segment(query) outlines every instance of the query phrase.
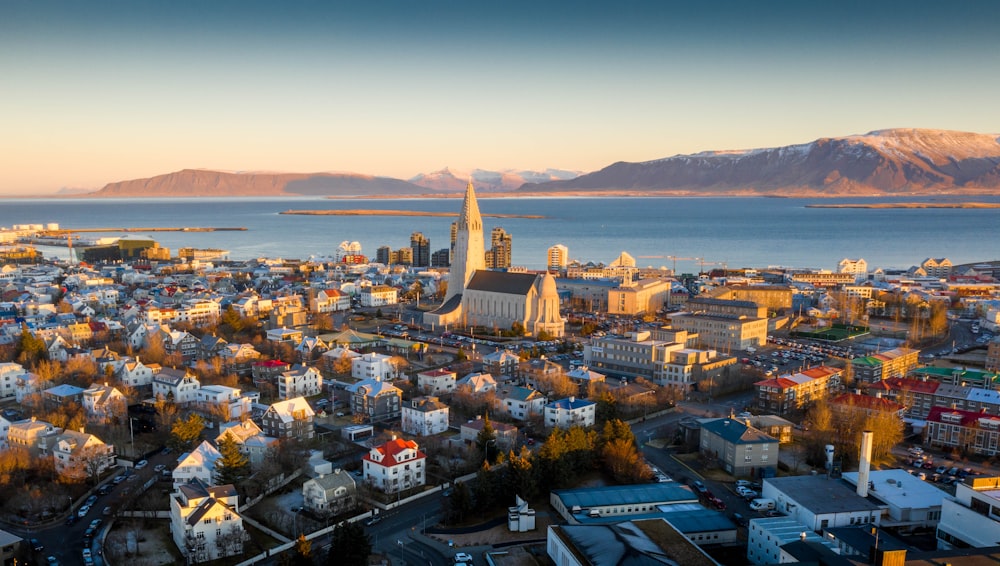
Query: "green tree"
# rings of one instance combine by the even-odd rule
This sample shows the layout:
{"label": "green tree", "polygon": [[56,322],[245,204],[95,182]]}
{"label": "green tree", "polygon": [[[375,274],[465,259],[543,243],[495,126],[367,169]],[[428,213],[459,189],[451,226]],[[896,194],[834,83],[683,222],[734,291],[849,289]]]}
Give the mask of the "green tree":
{"label": "green tree", "polygon": [[455,483],[451,497],[444,498],[443,503],[444,511],[447,522],[453,524],[464,522],[466,515],[475,510],[475,504],[473,500],[472,494],[466,482]]}
{"label": "green tree", "polygon": [[249,459],[240,451],[239,446],[228,433],[218,440],[218,448],[222,457],[217,461],[216,466],[218,471],[220,484],[238,484],[250,475],[250,466]]}
{"label": "green tree", "polygon": [[484,417],[484,422],[483,427],[477,435],[476,440],[476,444],[483,461],[491,463],[495,462],[496,457],[499,453],[497,446],[497,436],[487,413]]}
{"label": "green tree", "polygon": [[204,422],[201,416],[195,413],[191,413],[186,419],[175,421],[171,428],[171,442],[172,446],[180,450],[190,450],[199,438],[205,427]]}
{"label": "green tree", "polygon": [[226,325],[231,329],[233,333],[240,333],[245,327],[245,321],[234,308],[230,304],[222,314],[220,318],[220,325]]}
{"label": "green tree", "polygon": [[458,362],[467,361],[468,357],[464,349],[460,347],[457,352],[455,357],[455,361]]}
{"label": "green tree", "polygon": [[20,336],[15,349],[15,355],[18,363],[29,368],[34,368],[38,362],[48,359],[48,353],[44,341],[32,334],[26,323],[22,323]]}
{"label": "green tree", "polygon": [[333,566],[366,566],[372,550],[372,545],[370,537],[359,523],[343,522],[336,526],[332,534],[332,538],[326,564]]}
{"label": "green tree", "polygon": [[511,450],[508,455],[507,478],[507,483],[514,495],[519,495],[522,499],[529,500],[534,498],[538,490],[538,485],[532,460],[533,456],[526,446],[522,446],[520,453],[516,454]]}

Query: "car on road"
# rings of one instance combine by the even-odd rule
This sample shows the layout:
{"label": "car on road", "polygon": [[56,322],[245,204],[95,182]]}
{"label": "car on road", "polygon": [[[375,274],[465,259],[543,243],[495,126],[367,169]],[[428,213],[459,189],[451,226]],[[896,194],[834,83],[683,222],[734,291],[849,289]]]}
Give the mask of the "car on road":
{"label": "car on road", "polygon": [[457,563],[463,562],[466,563],[473,563],[473,557],[467,553],[461,552],[454,555],[454,562]]}
{"label": "car on road", "polygon": [[59,566],[60,563],[59,563],[58,559],[54,556],[48,556],[46,561],[49,566]]}
{"label": "car on road", "polygon": [[90,495],[85,501],[84,505],[87,506],[91,506],[97,501],[98,497],[95,495]]}
{"label": "car on road", "polygon": [[30,544],[34,551],[39,552],[44,551],[44,545],[36,538],[30,538]]}
{"label": "car on road", "polygon": [[373,526],[377,524],[381,521],[381,515],[376,515],[372,517],[367,521],[365,522],[366,526]]}
{"label": "car on road", "polygon": [[111,492],[113,488],[113,484],[104,484],[96,491],[100,495],[107,495]]}
{"label": "car on road", "polygon": [[700,494],[704,494],[708,493],[708,489],[707,489],[702,481],[698,480],[694,480],[692,483],[692,487]]}
{"label": "car on road", "polygon": [[146,460],[141,460],[135,464],[135,468],[140,470],[144,468],[148,465],[148,461]]}
{"label": "car on road", "polygon": [[125,481],[127,476],[123,474],[117,476],[113,479],[113,483],[117,485]]}
{"label": "car on road", "polygon": [[81,518],[85,517],[89,512],[91,507],[87,505],[83,505],[79,510],[77,514],[78,517]]}
{"label": "car on road", "polygon": [[158,473],[161,472],[167,468],[164,464],[159,464],[153,467],[154,471]]}

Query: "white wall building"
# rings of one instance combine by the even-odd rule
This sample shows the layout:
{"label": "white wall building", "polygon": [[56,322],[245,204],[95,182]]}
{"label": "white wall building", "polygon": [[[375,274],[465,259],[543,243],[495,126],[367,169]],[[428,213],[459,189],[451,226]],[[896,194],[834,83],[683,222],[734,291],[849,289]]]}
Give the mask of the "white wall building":
{"label": "white wall building", "polygon": [[995,546],[1000,539],[1000,477],[972,477],[956,484],[955,497],[944,499],[942,503],[941,516],[937,531],[938,549],[952,549],[966,547],[981,548]]}
{"label": "white wall building", "polygon": [[783,553],[781,546],[793,542],[801,540],[822,544],[832,548],[832,543],[792,517],[786,516],[767,518],[757,518],[750,521],[747,530],[747,558],[750,563],[759,566],[776,564],[796,561],[782,559]]}
{"label": "white wall building", "polygon": [[417,373],[417,385],[419,390],[428,395],[439,395],[452,393],[456,386],[457,373],[443,369],[436,369]]}
{"label": "white wall building", "polygon": [[589,427],[595,425],[596,409],[596,403],[588,400],[580,399],[572,396],[567,398],[554,401],[544,405],[544,423],[547,428],[568,428],[575,426]]}
{"label": "white wall building", "polygon": [[398,291],[395,287],[391,287],[386,285],[376,285],[362,288],[360,295],[360,302],[363,307],[378,307],[390,305],[394,305],[398,303]]}
{"label": "white wall building", "polygon": [[352,360],[352,377],[362,380],[369,379],[377,379],[385,381],[390,381],[397,376],[397,369],[391,361],[391,356],[375,353],[367,353]]}
{"label": "white wall building", "polygon": [[12,362],[0,363],[0,398],[16,397],[16,386],[18,378],[27,374],[27,370],[19,364]]}
{"label": "white wall building", "polygon": [[403,404],[401,410],[401,427],[403,432],[409,434],[417,436],[428,436],[448,431],[449,421],[449,407],[433,396],[415,398]]}
{"label": "white wall building", "polygon": [[170,497],[170,526],[173,540],[189,563],[198,563],[243,553],[243,543],[247,538],[239,511],[238,495],[233,485],[209,486],[199,481],[194,481],[179,487]]}
{"label": "white wall building", "polygon": [[200,383],[196,376],[183,369],[164,368],[155,375],[153,381],[153,399],[161,398],[177,404],[191,403],[197,401],[197,391],[200,387]]}
{"label": "white wall building", "polygon": [[323,377],[317,368],[299,365],[277,376],[277,382],[278,398],[283,399],[289,399],[297,397],[307,397],[321,394],[323,386]]}
{"label": "white wall building", "polygon": [[202,441],[194,450],[181,456],[172,474],[174,490],[195,479],[197,479],[207,485],[214,485],[216,477],[216,461],[221,458],[221,453],[211,444],[207,441]]}
{"label": "white wall building", "polygon": [[855,490],[839,479],[830,479],[824,475],[810,476],[767,477],[763,482],[761,497],[774,499],[777,511],[785,514],[806,526],[811,530],[819,532],[830,527],[843,527],[859,525],[880,525],[884,506],[876,504],[857,494]]}
{"label": "white wall building", "polygon": [[374,447],[363,458],[364,481],[373,487],[387,493],[394,493],[426,484],[425,466],[426,455],[420,451],[416,442],[394,438],[379,446]]}

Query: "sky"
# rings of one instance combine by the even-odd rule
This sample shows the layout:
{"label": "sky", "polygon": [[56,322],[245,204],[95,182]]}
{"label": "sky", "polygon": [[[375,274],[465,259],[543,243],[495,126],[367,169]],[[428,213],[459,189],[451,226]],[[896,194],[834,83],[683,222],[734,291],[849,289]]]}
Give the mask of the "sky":
{"label": "sky", "polygon": [[0,3],[0,194],[44,194],[64,188],[100,188],[106,183],[196,168],[233,171],[352,172],[406,179],[443,168],[594,171],[617,161],[642,161],[701,151],[779,146],[894,127],[914,127],[1000,133],[1000,32],[1000,1],[856,1],[554,2],[360,1],[60,1],[10,0]]}

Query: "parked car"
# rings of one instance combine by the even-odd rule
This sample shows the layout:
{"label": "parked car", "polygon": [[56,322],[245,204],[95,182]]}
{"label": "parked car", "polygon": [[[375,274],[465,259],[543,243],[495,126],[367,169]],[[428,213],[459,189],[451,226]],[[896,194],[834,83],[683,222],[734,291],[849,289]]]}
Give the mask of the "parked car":
{"label": "parked car", "polygon": [[698,480],[692,481],[692,487],[700,494],[704,494],[708,493],[708,489],[705,486],[702,481]]}
{"label": "parked car", "polygon": [[457,563],[462,562],[469,563],[473,562],[473,557],[467,553],[462,552],[454,554],[454,562]]}
{"label": "parked car", "polygon": [[39,552],[43,551],[44,547],[42,543],[36,538],[30,538],[30,544],[34,551]]}
{"label": "parked car", "polygon": [[145,468],[148,464],[147,460],[141,460],[135,464],[135,468],[137,469],[141,469]]}
{"label": "parked car", "polygon": [[84,517],[88,514],[90,510],[90,506],[86,505],[83,505],[79,510],[77,514],[79,518],[83,518]]}

